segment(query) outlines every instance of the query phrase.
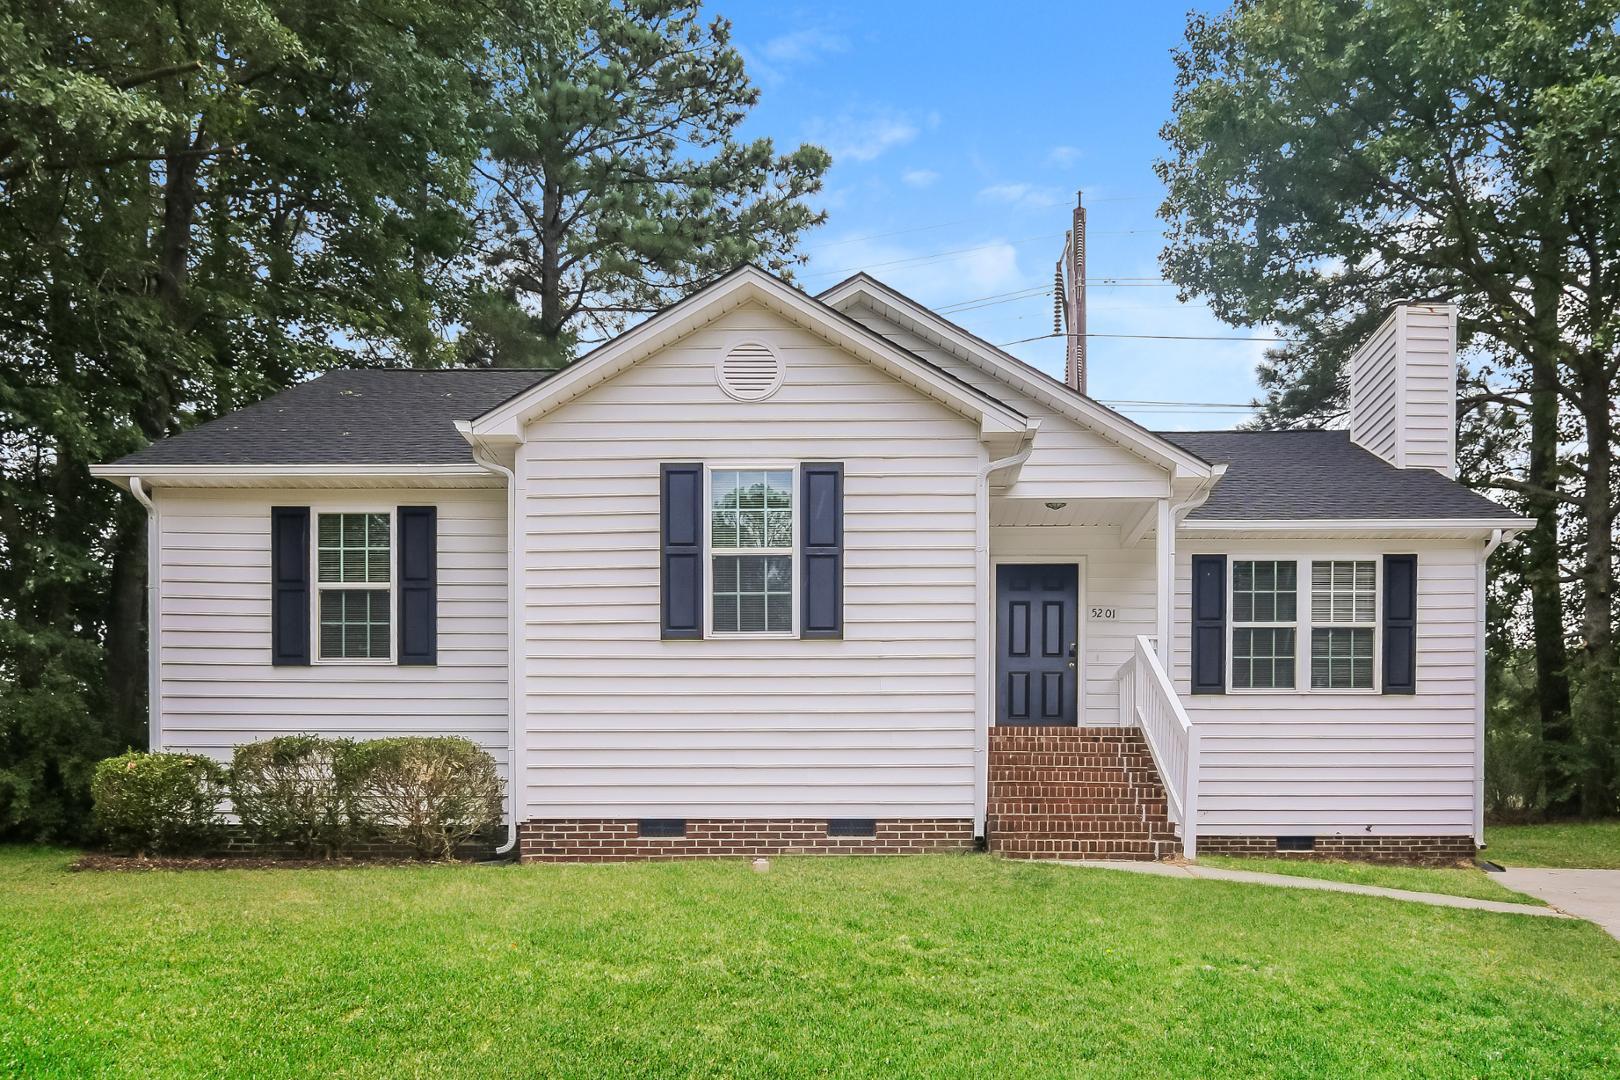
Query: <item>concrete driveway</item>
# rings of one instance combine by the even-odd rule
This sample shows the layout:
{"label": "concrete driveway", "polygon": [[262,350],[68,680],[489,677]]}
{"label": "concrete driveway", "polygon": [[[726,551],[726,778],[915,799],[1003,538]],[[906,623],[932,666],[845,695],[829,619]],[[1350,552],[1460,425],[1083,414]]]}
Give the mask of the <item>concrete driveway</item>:
{"label": "concrete driveway", "polygon": [[1542,899],[1555,908],[1595,923],[1611,935],[1620,940],[1620,870],[1580,869],[1553,869],[1508,868],[1497,877],[1505,887]]}

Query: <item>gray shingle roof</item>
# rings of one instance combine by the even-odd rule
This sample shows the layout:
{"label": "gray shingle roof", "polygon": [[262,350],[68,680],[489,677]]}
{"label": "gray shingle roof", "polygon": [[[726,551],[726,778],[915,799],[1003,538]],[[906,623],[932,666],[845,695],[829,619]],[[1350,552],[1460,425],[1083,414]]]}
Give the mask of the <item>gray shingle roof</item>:
{"label": "gray shingle roof", "polygon": [[193,429],[155,443],[118,461],[117,465],[251,465],[473,464],[470,447],[454,428],[454,421],[471,419],[550,376],[550,371],[486,369],[415,370],[405,369],[358,369],[333,371]]}
{"label": "gray shingle roof", "polygon": [[1208,501],[1188,515],[1188,521],[1239,520],[1410,519],[1515,519],[1520,516],[1429,469],[1398,469],[1350,441],[1346,431],[1169,431],[1160,435],[1209,461],[1230,466]]}

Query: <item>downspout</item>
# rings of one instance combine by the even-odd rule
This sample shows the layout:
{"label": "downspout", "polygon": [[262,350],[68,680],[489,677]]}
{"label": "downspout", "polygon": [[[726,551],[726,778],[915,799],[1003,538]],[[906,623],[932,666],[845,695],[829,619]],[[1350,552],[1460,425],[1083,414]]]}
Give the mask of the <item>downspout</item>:
{"label": "downspout", "polygon": [[1506,529],[1493,529],[1478,561],[1476,585],[1479,609],[1476,631],[1476,720],[1474,766],[1474,839],[1476,847],[1483,849],[1486,845],[1484,835],[1484,761],[1486,730],[1486,646],[1487,580],[1486,565],[1490,556],[1511,534]]}
{"label": "downspout", "polygon": [[161,749],[160,631],[158,601],[158,581],[160,562],[158,512],[141,479],[132,475],[128,481],[130,493],[145,510],[147,531],[146,544],[147,554],[146,599],[148,631],[148,749],[155,751]]}
{"label": "downspout", "polygon": [[475,462],[495,474],[505,478],[508,496],[507,503],[508,620],[509,764],[507,839],[494,853],[501,856],[511,853],[518,844],[518,795],[521,773],[519,662],[519,617],[521,606],[517,591],[518,570],[517,485],[514,471],[494,459],[482,442],[466,428],[460,431],[469,442]]}
{"label": "downspout", "polygon": [[1023,448],[1015,454],[987,462],[978,471],[975,484],[976,560],[976,613],[975,626],[977,665],[975,684],[976,701],[974,795],[974,834],[977,839],[986,837],[989,728],[992,722],[989,691],[994,669],[993,644],[990,633],[991,611],[989,495],[989,478],[994,473],[1023,464],[1032,453],[1038,421],[1032,421],[1024,436]]}

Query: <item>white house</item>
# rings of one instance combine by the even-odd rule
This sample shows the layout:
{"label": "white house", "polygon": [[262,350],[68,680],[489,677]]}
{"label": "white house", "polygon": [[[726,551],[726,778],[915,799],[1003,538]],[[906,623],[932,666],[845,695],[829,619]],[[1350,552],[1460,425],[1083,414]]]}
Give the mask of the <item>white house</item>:
{"label": "white house", "polygon": [[738,271],[557,372],[358,370],[334,372],[96,470],[133,493],[150,512],[152,746],[228,755],[234,744],[279,734],[460,733],[487,747],[509,776],[509,845],[531,860],[809,851],[890,852],[971,848],[979,838],[1004,855],[1127,857],[1278,850],[1437,860],[1470,856],[1482,835],[1484,561],[1492,548],[1530,524],[1452,480],[1455,311],[1443,305],[1401,305],[1354,359],[1350,431],[1152,433],[862,274],[814,298],[753,268]]}

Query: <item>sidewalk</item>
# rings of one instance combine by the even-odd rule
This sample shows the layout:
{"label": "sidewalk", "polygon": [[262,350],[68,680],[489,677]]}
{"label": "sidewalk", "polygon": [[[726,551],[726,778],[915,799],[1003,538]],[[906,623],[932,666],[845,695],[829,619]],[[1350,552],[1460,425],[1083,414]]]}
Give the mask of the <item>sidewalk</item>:
{"label": "sidewalk", "polygon": [[[1114,870],[1160,876],[1229,881],[1292,888],[1359,894],[1440,906],[1546,918],[1571,918],[1570,914],[1556,909],[1441,894],[1409,891],[1320,879],[1200,866],[1186,863],[1053,860],[1067,865]],[[1514,887],[1512,880],[1504,882],[1509,887]],[[1555,903],[1550,897],[1541,897]]]}
{"label": "sidewalk", "polygon": [[1572,915],[1592,921],[1612,936],[1620,940],[1620,870],[1588,869],[1550,869],[1508,868],[1499,876],[1506,887],[1534,896]]}

